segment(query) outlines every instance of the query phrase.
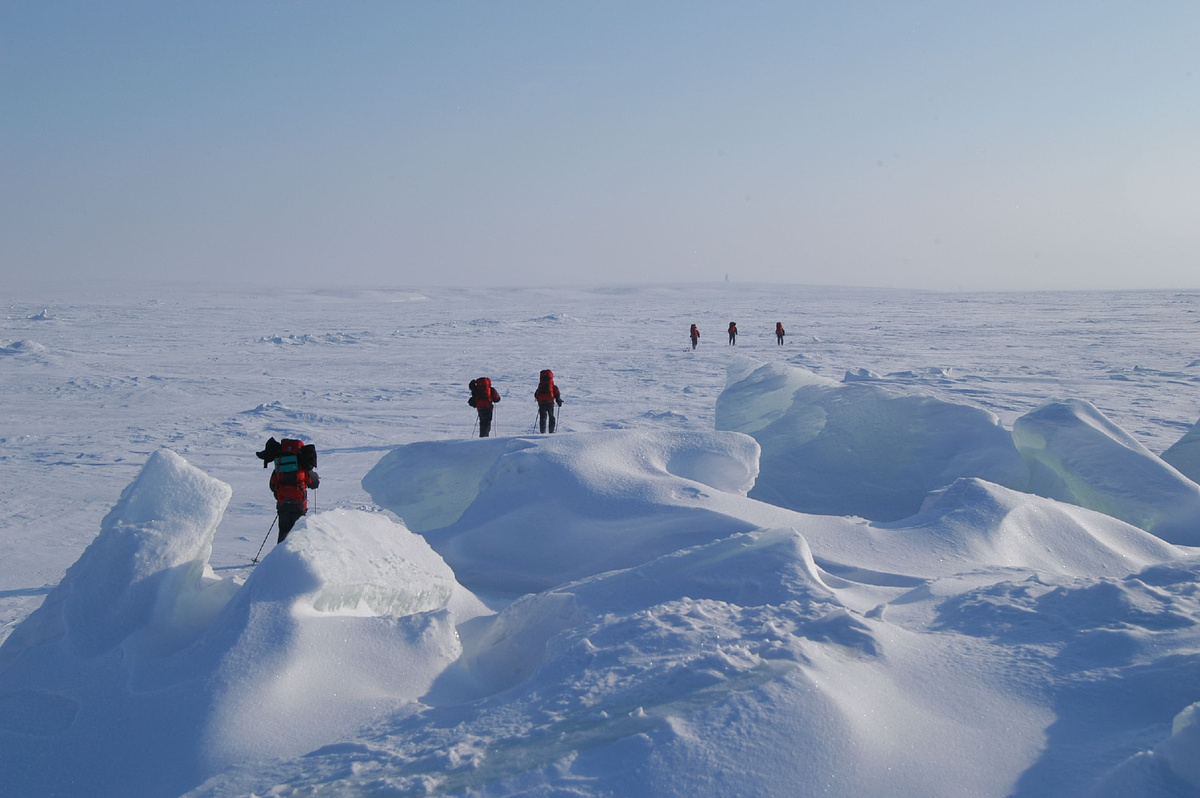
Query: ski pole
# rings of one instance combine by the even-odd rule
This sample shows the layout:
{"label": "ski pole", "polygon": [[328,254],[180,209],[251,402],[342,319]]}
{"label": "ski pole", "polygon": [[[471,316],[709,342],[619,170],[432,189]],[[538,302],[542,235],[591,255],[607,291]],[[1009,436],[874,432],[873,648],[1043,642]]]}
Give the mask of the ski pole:
{"label": "ski pole", "polygon": [[278,519],[278,512],[277,512],[260,547],[254,558],[252,560],[252,564],[258,564],[258,557],[262,550],[275,524]]}
{"label": "ski pole", "polygon": [[478,414],[477,414],[471,433],[470,437],[474,438],[475,434],[479,421]]}

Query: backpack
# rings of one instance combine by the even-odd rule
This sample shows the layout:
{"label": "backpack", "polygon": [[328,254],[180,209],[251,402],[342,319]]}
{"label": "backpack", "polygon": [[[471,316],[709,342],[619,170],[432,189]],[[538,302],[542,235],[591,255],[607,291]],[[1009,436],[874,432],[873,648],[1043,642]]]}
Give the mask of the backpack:
{"label": "backpack", "polygon": [[481,407],[485,408],[489,407],[493,404],[492,391],[492,384],[490,378],[486,377],[479,377],[469,383],[469,387],[472,393],[470,405],[477,408]]}
{"label": "backpack", "polygon": [[311,471],[317,467],[317,454],[315,445],[305,444],[302,440],[284,438],[281,442],[271,437],[266,444],[263,451],[257,452],[256,456],[263,460],[265,469],[272,461],[276,466],[276,471],[282,474],[294,474],[299,470]]}
{"label": "backpack", "polygon": [[534,396],[538,402],[549,402],[554,400],[554,389],[553,372],[549,369],[545,369],[540,372],[540,381]]}

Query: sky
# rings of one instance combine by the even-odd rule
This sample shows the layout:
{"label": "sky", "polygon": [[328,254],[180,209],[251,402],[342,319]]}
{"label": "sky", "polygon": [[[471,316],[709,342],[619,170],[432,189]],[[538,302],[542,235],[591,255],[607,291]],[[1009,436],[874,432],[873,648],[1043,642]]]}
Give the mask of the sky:
{"label": "sky", "polygon": [[75,2],[0,1],[0,280],[140,279],[278,282],[295,285],[478,286],[710,281],[767,282],[944,289],[1200,288],[1200,4],[1192,2],[478,2]]}

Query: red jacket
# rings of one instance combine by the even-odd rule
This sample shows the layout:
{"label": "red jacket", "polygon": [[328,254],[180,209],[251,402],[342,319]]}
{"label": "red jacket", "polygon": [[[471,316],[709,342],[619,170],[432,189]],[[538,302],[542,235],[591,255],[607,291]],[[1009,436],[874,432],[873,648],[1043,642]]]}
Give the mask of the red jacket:
{"label": "red jacket", "polygon": [[781,336],[785,334],[783,326],[781,322],[777,322],[775,332],[777,336]]}
{"label": "red jacket", "polygon": [[699,338],[700,336],[699,330],[695,324],[692,324],[690,331],[690,337],[695,338]]}

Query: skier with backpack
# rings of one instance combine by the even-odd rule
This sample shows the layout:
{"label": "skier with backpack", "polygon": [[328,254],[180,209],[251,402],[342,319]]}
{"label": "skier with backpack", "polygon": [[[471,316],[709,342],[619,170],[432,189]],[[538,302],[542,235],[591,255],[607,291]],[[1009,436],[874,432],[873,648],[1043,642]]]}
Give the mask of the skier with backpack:
{"label": "skier with backpack", "polygon": [[499,394],[492,386],[490,378],[486,377],[481,377],[470,381],[468,386],[471,392],[471,396],[467,403],[477,410],[480,434],[481,438],[489,437],[493,418],[494,404],[499,402],[501,398]]}
{"label": "skier with backpack", "polygon": [[777,338],[777,345],[783,345],[785,332],[784,328],[781,322],[777,322],[775,329],[775,334]]}
{"label": "skier with backpack", "polygon": [[275,466],[269,481],[269,486],[276,499],[279,528],[277,543],[282,543],[295,524],[307,511],[307,488],[318,489],[320,480],[316,471],[317,455],[315,445],[305,444],[302,440],[285,438],[279,441],[272,437],[267,442],[263,451],[257,452],[256,456],[263,460],[264,469],[273,462]]}
{"label": "skier with backpack", "polygon": [[736,345],[736,339],[738,332],[737,327],[735,322],[731,321],[728,328],[729,340],[729,345]]}
{"label": "skier with backpack", "polygon": [[533,395],[538,405],[538,414],[539,432],[543,434],[547,432],[547,420],[549,425],[549,431],[552,435],[556,430],[556,420],[554,410],[555,403],[561,408],[563,402],[559,389],[555,384],[553,372],[549,369],[545,369],[540,372],[539,384]]}
{"label": "skier with backpack", "polygon": [[690,328],[690,337],[692,349],[696,349],[700,335],[697,325],[693,323]]}

